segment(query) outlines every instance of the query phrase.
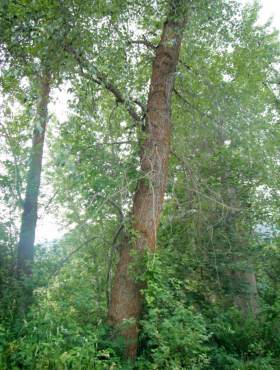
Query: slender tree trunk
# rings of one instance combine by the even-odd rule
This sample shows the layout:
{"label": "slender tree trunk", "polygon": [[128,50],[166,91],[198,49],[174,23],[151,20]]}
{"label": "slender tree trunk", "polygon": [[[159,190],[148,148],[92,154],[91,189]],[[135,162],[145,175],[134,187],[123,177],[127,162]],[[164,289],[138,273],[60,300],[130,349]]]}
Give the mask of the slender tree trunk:
{"label": "slender tree trunk", "polygon": [[[152,69],[152,74],[148,99],[144,138],[140,154],[142,177],[138,182],[137,189],[133,200],[132,221],[133,235],[126,239],[120,253],[120,258],[117,267],[111,295],[108,318],[109,322],[115,329],[119,329],[125,341],[125,352],[126,356],[133,359],[136,355],[137,349],[138,327],[137,323],[142,311],[143,301],[141,294],[141,284],[137,283],[131,267],[136,261],[137,257],[146,249],[153,252],[156,248],[157,232],[167,182],[168,160],[170,151],[171,129],[171,98],[185,20],[185,11],[186,3],[182,0],[174,0],[168,19],[164,24],[160,43],[156,50],[156,54]],[[121,327],[125,320],[133,320],[133,322]]]}
{"label": "slender tree trunk", "polygon": [[19,307],[19,311],[24,314],[31,300],[32,294],[32,289],[30,280],[32,273],[32,269],[34,254],[34,245],[37,220],[38,199],[39,193],[42,167],[43,149],[45,137],[46,126],[48,118],[48,106],[50,90],[50,76],[49,72],[45,72],[41,78],[38,103],[36,115],[35,125],[33,133],[32,144],[27,180],[26,190],[18,247],[17,266],[18,279],[19,279],[21,287]]}
{"label": "slender tree trunk", "polygon": [[[257,284],[254,264],[250,252],[251,231],[248,227],[248,220],[244,220],[241,213],[245,210],[244,203],[244,193],[241,197],[240,190],[242,186],[237,184],[233,185],[231,180],[232,176],[230,168],[227,168],[222,179],[223,187],[223,196],[225,203],[231,207],[226,217],[226,228],[227,236],[231,243],[231,261],[229,261],[232,267],[226,275],[229,280],[229,286],[231,290],[230,299],[232,304],[246,317],[250,315],[256,316],[259,310]],[[218,143],[220,147],[223,147],[226,137],[222,125],[218,130]]]}
{"label": "slender tree trunk", "polygon": [[236,189],[231,186],[227,188],[227,203],[232,206],[233,209],[229,211],[227,222],[228,237],[231,241],[232,247],[231,257],[232,261],[232,270],[230,275],[231,283],[230,281],[232,301],[235,307],[246,317],[253,314],[254,318],[258,312],[258,296],[256,278],[254,264],[250,255],[250,247],[251,231],[247,224],[237,210],[242,208],[242,202],[240,201],[237,189]]}
{"label": "slender tree trunk", "polygon": [[253,264],[248,263],[246,267],[242,269],[238,268],[233,272],[232,279],[233,286],[234,292],[233,301],[235,306],[243,315],[245,317],[251,316],[255,317],[259,311],[258,300],[258,293],[257,288],[256,277],[255,273],[253,269]]}

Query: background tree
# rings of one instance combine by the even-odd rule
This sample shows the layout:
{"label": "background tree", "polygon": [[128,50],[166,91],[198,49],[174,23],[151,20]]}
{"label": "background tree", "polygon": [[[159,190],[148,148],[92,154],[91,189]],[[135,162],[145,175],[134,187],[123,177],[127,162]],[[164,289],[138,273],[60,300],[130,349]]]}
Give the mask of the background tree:
{"label": "background tree", "polygon": [[[32,142],[26,182],[25,196],[22,203],[23,209],[17,252],[17,276],[22,285],[18,305],[19,312],[25,314],[32,298],[32,284],[30,280],[33,264],[35,235],[38,216],[38,202],[41,178],[43,154],[46,128],[48,120],[48,105],[50,98],[51,83],[58,80],[63,56],[60,45],[65,39],[64,32],[54,33],[54,29],[58,29],[61,19],[52,20],[59,8],[59,3],[53,3],[51,7],[41,3],[4,2],[1,6],[0,12],[3,17],[3,23],[1,27],[1,45],[2,51],[6,56],[10,71],[14,68],[20,78],[28,77],[37,101],[34,117],[30,116],[30,120],[34,126],[32,137]],[[30,81],[35,75],[35,82]]]}

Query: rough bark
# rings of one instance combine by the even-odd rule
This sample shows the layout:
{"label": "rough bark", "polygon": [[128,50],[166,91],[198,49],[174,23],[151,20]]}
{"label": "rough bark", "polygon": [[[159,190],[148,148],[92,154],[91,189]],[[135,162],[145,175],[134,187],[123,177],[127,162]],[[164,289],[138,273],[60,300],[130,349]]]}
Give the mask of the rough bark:
{"label": "rough bark", "polygon": [[50,74],[46,71],[41,78],[40,85],[39,96],[36,115],[35,125],[33,133],[32,144],[27,180],[26,191],[24,202],[19,241],[18,245],[17,268],[18,278],[21,284],[21,290],[20,294],[21,298],[19,304],[19,309],[24,314],[31,300],[32,292],[30,281],[32,273],[32,269],[34,254],[34,245],[37,220],[38,201],[40,185],[42,166],[43,150],[45,138],[45,134],[48,117],[48,106],[50,90]]}
{"label": "rough bark", "polygon": [[[135,261],[144,250],[155,251],[156,247],[157,231],[167,182],[168,160],[170,151],[171,129],[171,96],[173,88],[176,68],[178,61],[185,18],[184,11],[185,1],[172,1],[173,6],[163,28],[160,43],[156,50],[155,59],[153,63],[151,80],[148,98],[144,137],[140,154],[142,179],[138,181],[137,188],[133,201],[132,214],[132,224],[133,234],[125,240],[121,249],[110,300],[108,321],[125,339],[125,353],[127,357],[132,358],[136,356],[137,349],[138,327],[137,323],[141,315],[143,304],[141,293],[142,284],[136,282],[132,271]],[[123,327],[124,320],[133,320],[133,322]]]}

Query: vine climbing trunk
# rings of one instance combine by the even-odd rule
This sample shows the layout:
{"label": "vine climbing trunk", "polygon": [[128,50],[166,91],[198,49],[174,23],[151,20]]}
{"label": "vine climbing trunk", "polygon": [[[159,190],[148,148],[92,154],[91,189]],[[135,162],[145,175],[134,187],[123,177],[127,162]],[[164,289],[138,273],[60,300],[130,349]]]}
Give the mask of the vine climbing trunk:
{"label": "vine climbing trunk", "polygon": [[50,91],[50,75],[48,71],[45,71],[40,80],[38,102],[34,129],[33,134],[28,173],[27,178],[26,192],[24,202],[19,241],[18,245],[17,268],[18,279],[20,283],[20,297],[18,307],[21,314],[24,314],[31,301],[32,294],[31,279],[34,254],[34,249],[35,235],[37,220],[38,201],[42,169],[43,149],[44,145],[46,128],[48,117],[48,106]]}
{"label": "vine climbing trunk", "polygon": [[[178,61],[184,25],[185,25],[186,1],[182,0],[173,0],[168,17],[163,27],[160,43],[156,49],[156,53],[152,68],[152,73],[148,98],[144,137],[140,150],[140,155],[142,178],[138,181],[136,193],[134,195],[131,220],[133,232],[126,238],[120,251],[120,256],[115,275],[114,282],[111,293],[108,317],[109,324],[120,333],[125,342],[125,353],[128,358],[135,358],[137,350],[138,328],[138,321],[142,312],[143,302],[141,291],[142,285],[135,280],[131,267],[145,250],[154,252],[156,248],[157,232],[167,182],[168,166],[168,160],[170,151],[171,131],[171,98],[174,82],[176,68]],[[126,320],[130,321],[124,325]]]}

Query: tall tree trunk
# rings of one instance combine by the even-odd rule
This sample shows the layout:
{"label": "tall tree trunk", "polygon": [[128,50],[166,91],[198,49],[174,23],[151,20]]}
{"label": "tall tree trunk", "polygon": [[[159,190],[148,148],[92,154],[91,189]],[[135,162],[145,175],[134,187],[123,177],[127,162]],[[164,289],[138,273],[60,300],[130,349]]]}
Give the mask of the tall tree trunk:
{"label": "tall tree trunk", "polygon": [[[182,0],[174,0],[168,17],[163,27],[160,43],[156,50],[156,55],[153,63],[151,80],[148,98],[144,138],[141,148],[140,157],[141,163],[142,179],[138,181],[137,188],[133,201],[132,220],[133,235],[126,239],[121,249],[119,262],[117,266],[110,302],[108,317],[109,323],[125,338],[125,355],[130,358],[135,358],[137,349],[138,327],[137,323],[142,311],[143,301],[141,294],[141,284],[137,283],[130,268],[140,254],[146,249],[153,252],[156,248],[157,231],[167,182],[168,166],[168,160],[170,151],[171,129],[171,98],[185,20],[186,1]],[[134,320],[124,327],[121,327],[125,320]]]}
{"label": "tall tree trunk", "polygon": [[[251,230],[247,220],[241,212],[245,211],[246,203],[245,201],[246,193],[241,195],[242,191],[242,185],[237,183],[233,185],[231,170],[226,163],[225,175],[222,177],[223,191],[223,198],[226,204],[231,207],[228,211],[225,222],[227,237],[231,244],[231,250],[230,259],[231,268],[226,275],[226,279],[229,280],[230,294],[230,302],[242,313],[245,318],[251,315],[255,317],[259,311],[257,283],[254,263],[250,251]],[[218,143],[219,147],[223,147],[224,143],[227,138],[222,125],[218,128],[217,135]]]}
{"label": "tall tree trunk", "polygon": [[43,151],[45,136],[46,126],[48,118],[48,106],[50,90],[50,75],[47,70],[42,76],[40,81],[39,94],[35,124],[33,134],[29,168],[28,172],[26,190],[18,247],[17,268],[18,278],[21,284],[21,288],[19,305],[18,309],[23,315],[31,301],[32,291],[30,280],[32,273],[32,269],[34,254],[34,245],[37,220],[38,200],[40,185],[42,166]]}
{"label": "tall tree trunk", "polygon": [[[236,308],[242,313],[244,317],[252,316],[255,317],[259,310],[257,285],[255,272],[253,268],[253,264],[249,262],[246,267],[241,268],[236,267],[235,271],[233,272],[232,279],[234,293],[233,298],[233,302]],[[245,261],[248,262],[248,260]]]}
{"label": "tall tree trunk", "polygon": [[233,208],[228,212],[227,223],[228,238],[231,240],[232,247],[231,256],[231,267],[230,282],[232,302],[237,309],[246,317],[250,315],[256,316],[258,312],[258,296],[256,278],[254,266],[250,252],[251,231],[248,225],[248,220],[244,220],[238,209],[242,209],[242,203],[240,194],[238,194],[238,189],[231,186],[227,187],[227,203]]}

